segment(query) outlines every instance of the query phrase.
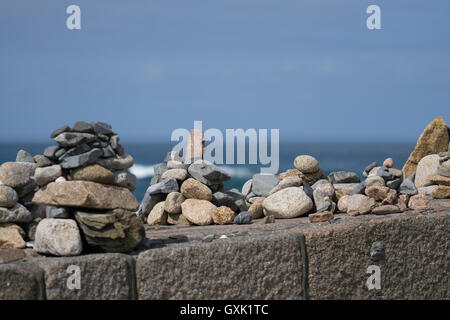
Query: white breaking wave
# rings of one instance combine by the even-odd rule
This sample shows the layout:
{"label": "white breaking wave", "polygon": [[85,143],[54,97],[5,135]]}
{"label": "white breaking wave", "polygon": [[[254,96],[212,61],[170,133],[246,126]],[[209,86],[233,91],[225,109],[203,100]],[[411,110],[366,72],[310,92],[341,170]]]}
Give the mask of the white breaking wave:
{"label": "white breaking wave", "polygon": [[133,174],[139,179],[142,179],[154,176],[154,170],[153,165],[148,165],[134,164],[130,169],[129,167],[129,171]]}
{"label": "white breaking wave", "polygon": [[[135,164],[128,170],[133,174],[139,179],[142,179],[154,176],[154,165],[149,165]],[[222,169],[226,172],[233,178],[245,178],[250,177],[254,174],[250,169],[243,167],[235,167],[223,165],[217,166]]]}

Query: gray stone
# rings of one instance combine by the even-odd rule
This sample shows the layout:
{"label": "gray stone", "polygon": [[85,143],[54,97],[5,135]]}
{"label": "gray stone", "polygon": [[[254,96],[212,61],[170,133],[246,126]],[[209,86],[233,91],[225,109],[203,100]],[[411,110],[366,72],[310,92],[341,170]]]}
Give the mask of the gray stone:
{"label": "gray stone", "polygon": [[88,144],[82,143],[84,144],[80,144],[74,147],[69,149],[60,156],[58,158],[59,161],[63,161],[63,160],[72,156],[79,155],[87,152],[91,150],[92,149]]}
{"label": "gray stone", "polygon": [[59,145],[65,148],[68,147],[70,148],[83,143],[88,143],[93,142],[97,140],[97,138],[95,135],[88,133],[69,132],[66,132],[62,133],[53,139],[59,144]]}
{"label": "gray stone", "polygon": [[102,150],[100,149],[92,149],[91,151],[81,154],[73,156],[67,158],[61,163],[61,167],[65,169],[70,169],[77,168],[91,164],[95,163],[103,154]]}
{"label": "gray stone", "polygon": [[251,179],[249,179],[249,180],[245,182],[243,186],[241,191],[244,197],[247,197],[250,193],[252,188],[252,184],[253,180]]}
{"label": "gray stone", "polygon": [[331,172],[328,176],[329,181],[334,184],[343,183],[359,183],[360,179],[359,175],[354,172],[338,171],[334,172]]}
{"label": "gray stone", "polygon": [[364,180],[363,182],[361,182],[356,185],[355,186],[351,192],[350,195],[359,194],[364,194],[364,193],[366,186],[366,184]]}
{"label": "gray stone", "polygon": [[174,161],[178,161],[183,163],[184,161],[183,157],[180,156],[178,152],[174,151],[169,151],[171,152],[168,152],[164,160],[164,162]]}
{"label": "gray stone", "polygon": [[270,193],[274,187],[278,184],[278,179],[275,175],[271,174],[260,174],[262,173],[253,175],[252,181],[252,192],[258,196],[266,197],[270,195]]}
{"label": "gray stone", "polygon": [[67,149],[63,148],[61,148],[57,150],[54,154],[55,157],[59,159],[62,156],[67,152]]}
{"label": "gray stone", "polygon": [[386,181],[392,180],[395,179],[395,175],[389,171],[389,169],[383,166],[377,170],[376,175],[381,177]]}
{"label": "gray stone", "polygon": [[246,211],[242,211],[244,212],[240,212],[234,219],[234,224],[250,224],[252,221],[252,216],[253,216],[252,212]]}
{"label": "gray stone", "polygon": [[112,136],[111,136],[110,140],[110,144],[114,150],[117,150],[118,146],[119,148],[119,143],[120,139],[118,135],[114,135]]}
{"label": "gray stone", "polygon": [[247,207],[244,196],[236,189],[232,189],[228,190],[220,191],[213,193],[211,202],[218,207],[222,206],[226,206],[235,212],[246,211]]}
{"label": "gray stone", "polygon": [[368,174],[372,169],[378,166],[377,163],[378,162],[373,162],[371,163],[367,166],[366,167],[364,170],[364,172]]}
{"label": "gray stone", "polygon": [[39,223],[36,230],[34,248],[38,253],[50,254],[58,256],[72,256],[81,254],[83,248],[80,233],[77,224],[73,219],[52,219],[46,218]]}
{"label": "gray stone", "polygon": [[303,184],[303,190],[308,197],[312,200],[314,200],[313,193],[314,191],[308,183],[304,181]]}
{"label": "gray stone", "polygon": [[17,202],[19,197],[18,196],[17,192],[12,188],[7,186],[1,185],[0,186],[0,207],[5,207],[9,208],[14,206]]}
{"label": "gray stone", "polygon": [[127,169],[133,166],[134,162],[134,160],[132,156],[126,153],[122,154],[118,153],[119,156],[114,157],[110,158],[106,158],[98,159],[96,163],[110,170],[122,170]]}
{"label": "gray stone", "polygon": [[94,133],[94,129],[92,125],[83,121],[78,121],[72,126],[72,130],[73,132],[86,133]]}
{"label": "gray stone", "polygon": [[26,207],[19,203],[16,203],[12,208],[8,208],[0,207],[0,223],[27,223],[31,222],[33,218],[30,212]]}
{"label": "gray stone", "polygon": [[40,168],[37,168],[35,172],[35,178],[36,182],[39,186],[43,186],[55,180],[62,175],[62,169],[60,165],[52,165],[52,166]]}
{"label": "gray stone", "polygon": [[115,157],[116,155],[116,154],[113,149],[109,144],[108,146],[107,146],[103,148],[102,149],[103,153],[102,157],[106,158]]}
{"label": "gray stone", "polygon": [[34,191],[38,188],[38,186],[34,177],[31,177],[28,183],[25,185],[21,187],[16,187],[15,189],[20,199],[27,195]]}
{"label": "gray stone", "polygon": [[207,163],[204,161],[197,161],[189,166],[188,171],[191,176],[195,179],[209,186],[216,185],[214,184],[219,184],[224,181],[230,180],[230,175],[220,168],[212,164]]}
{"label": "gray stone", "polygon": [[71,130],[72,129],[68,126],[67,125],[63,126],[55,130],[51,133],[50,138],[52,138],[52,139],[56,137],[62,133],[66,132],[70,132]]}
{"label": "gray stone", "polygon": [[172,178],[168,179],[166,179],[156,184],[152,185],[147,188],[146,193],[151,195],[160,193],[167,194],[171,192],[177,192],[179,191],[179,187],[176,179]]}
{"label": "gray stone", "polygon": [[112,126],[106,123],[97,121],[93,121],[95,122],[91,122],[91,124],[95,133],[109,136],[109,135],[113,135],[114,133],[112,129]]}
{"label": "gray stone", "polygon": [[28,152],[22,149],[20,150],[19,150],[16,156],[16,162],[26,162],[35,163],[35,162],[32,155]]}
{"label": "gray stone", "polygon": [[31,205],[27,205],[27,208],[30,212],[32,216],[33,221],[38,218],[42,218],[42,219],[46,217],[46,213],[47,207],[46,205],[41,205],[32,203]]}
{"label": "gray stone", "polygon": [[322,185],[328,185],[331,183],[326,179],[320,179],[318,180],[311,186],[313,190],[316,190],[316,188]]}
{"label": "gray stone", "polygon": [[399,191],[400,194],[414,195],[418,194],[418,191],[414,183],[415,176],[415,172],[414,172],[406,179],[400,184]]}
{"label": "gray stone", "polygon": [[44,151],[44,156],[51,159],[55,159],[57,158],[55,154],[61,147],[59,146],[48,146]]}
{"label": "gray stone", "polygon": [[153,176],[150,182],[150,185],[152,185],[156,184],[161,181],[161,175],[157,175]]}
{"label": "gray stone", "polygon": [[53,218],[64,219],[71,218],[72,216],[70,209],[66,207],[59,207],[49,206],[45,206],[45,210],[46,218]]}
{"label": "gray stone", "polygon": [[151,195],[147,193],[146,193],[136,213],[137,216],[144,220],[145,220],[148,215],[154,207],[158,202],[164,201],[166,194],[155,194]]}
{"label": "gray stone", "polygon": [[114,183],[115,185],[129,189],[130,191],[134,191],[136,189],[137,183],[137,179],[135,175],[127,171],[119,171],[114,173],[115,177],[114,178]]}
{"label": "gray stone", "polygon": [[392,189],[397,190],[401,184],[403,180],[402,178],[397,178],[386,182],[386,186]]}
{"label": "gray stone", "polygon": [[269,195],[270,195],[279,191],[285,188],[290,187],[297,187],[301,186],[303,182],[301,178],[297,176],[288,176],[282,180],[270,191]]}

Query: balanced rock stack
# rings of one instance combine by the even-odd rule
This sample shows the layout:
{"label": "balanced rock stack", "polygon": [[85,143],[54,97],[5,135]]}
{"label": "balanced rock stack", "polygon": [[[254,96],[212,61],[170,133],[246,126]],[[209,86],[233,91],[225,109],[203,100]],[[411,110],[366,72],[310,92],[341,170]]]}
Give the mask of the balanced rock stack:
{"label": "balanced rock stack", "polygon": [[137,215],[145,219],[149,225],[160,225],[164,224],[177,225],[199,225],[241,223],[250,223],[244,197],[237,189],[224,189],[223,182],[230,179],[230,175],[220,168],[202,159],[203,155],[203,134],[192,130],[188,146],[196,145],[200,148],[188,148],[189,159],[185,161],[178,153],[173,151],[168,153],[163,163],[158,164],[154,166],[154,176],[139,208]]}
{"label": "balanced rock stack", "polygon": [[[140,243],[144,236],[143,224],[135,214],[139,204],[131,192],[136,186],[136,177],[125,170],[133,165],[133,158],[127,154],[119,143],[119,138],[110,125],[100,122],[87,123],[80,121],[72,127],[65,126],[55,131],[51,135],[58,145],[47,147],[42,155],[27,158],[28,166],[35,169],[26,171],[27,178],[20,182],[19,200],[23,199],[30,208],[35,227],[34,234],[29,234],[30,240],[34,240],[34,249],[41,253],[63,256],[78,255],[82,253],[83,243],[94,250],[113,252],[130,252]],[[1,167],[8,166],[3,170],[16,178],[20,175],[10,168],[11,164],[6,163]],[[16,162],[15,166],[25,167],[23,158],[21,162]],[[22,158],[28,153],[21,151],[17,156]],[[4,176],[0,180],[7,180]]]}

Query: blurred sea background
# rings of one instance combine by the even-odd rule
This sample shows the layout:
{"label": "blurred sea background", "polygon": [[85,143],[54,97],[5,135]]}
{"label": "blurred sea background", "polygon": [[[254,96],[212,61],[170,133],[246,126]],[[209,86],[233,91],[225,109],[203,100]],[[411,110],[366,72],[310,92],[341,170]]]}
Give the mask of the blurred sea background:
{"label": "blurred sea background", "polygon": [[[385,143],[369,142],[347,143],[343,142],[329,143],[322,142],[308,143],[280,142],[279,151],[279,173],[293,167],[293,160],[297,155],[306,154],[311,155],[317,158],[326,176],[333,171],[353,171],[361,175],[365,167],[370,163],[375,161],[381,164],[385,158],[389,157],[393,158],[395,168],[401,169],[414,148],[414,142],[408,143]],[[127,152],[133,156],[135,165],[128,170],[138,177],[137,189],[133,193],[140,202],[153,176],[153,166],[163,161],[166,155],[176,143],[151,142],[147,143],[142,142],[136,143],[123,141],[122,144]],[[260,172],[260,168],[267,165],[235,165],[225,164],[220,166],[230,174],[232,178],[224,184],[226,188],[236,188],[241,190],[243,184],[255,174]],[[51,143],[0,143],[0,163],[8,161],[15,161],[17,152],[22,148],[33,155],[42,154],[44,150]],[[224,150],[224,160],[226,155],[226,150]],[[271,147],[269,145],[268,149],[270,154]]]}

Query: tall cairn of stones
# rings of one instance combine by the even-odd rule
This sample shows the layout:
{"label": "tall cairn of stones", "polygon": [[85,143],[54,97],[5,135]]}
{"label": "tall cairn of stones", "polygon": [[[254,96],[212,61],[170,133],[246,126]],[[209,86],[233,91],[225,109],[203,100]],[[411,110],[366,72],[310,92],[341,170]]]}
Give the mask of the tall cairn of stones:
{"label": "tall cairn of stones", "polygon": [[[16,162],[15,166],[34,168],[27,171],[27,181],[23,180],[18,191],[19,197],[30,208],[33,230],[28,236],[30,240],[34,240],[34,249],[40,253],[61,256],[80,255],[84,247],[93,251],[120,252],[129,252],[136,248],[145,235],[142,223],[135,213],[139,205],[132,193],[136,186],[136,177],[125,170],[133,165],[133,158],[127,154],[119,143],[119,137],[108,124],[100,122],[87,123],[79,120],[72,127],[64,126],[54,131],[51,136],[57,144],[46,148],[43,155],[26,157],[26,151],[19,152],[18,159],[27,162]],[[10,171],[10,165],[4,164],[0,169],[0,177],[4,165],[9,166],[4,171]]]}
{"label": "tall cairn of stones", "polygon": [[224,224],[250,222],[248,218],[243,220],[242,217],[248,217],[247,208],[244,197],[237,189],[224,189],[223,182],[230,179],[229,174],[215,165],[203,160],[204,140],[202,132],[197,130],[191,130],[185,160],[176,151],[169,152],[163,162],[154,166],[155,175],[152,179],[137,213],[141,217],[150,225],[197,225]]}

